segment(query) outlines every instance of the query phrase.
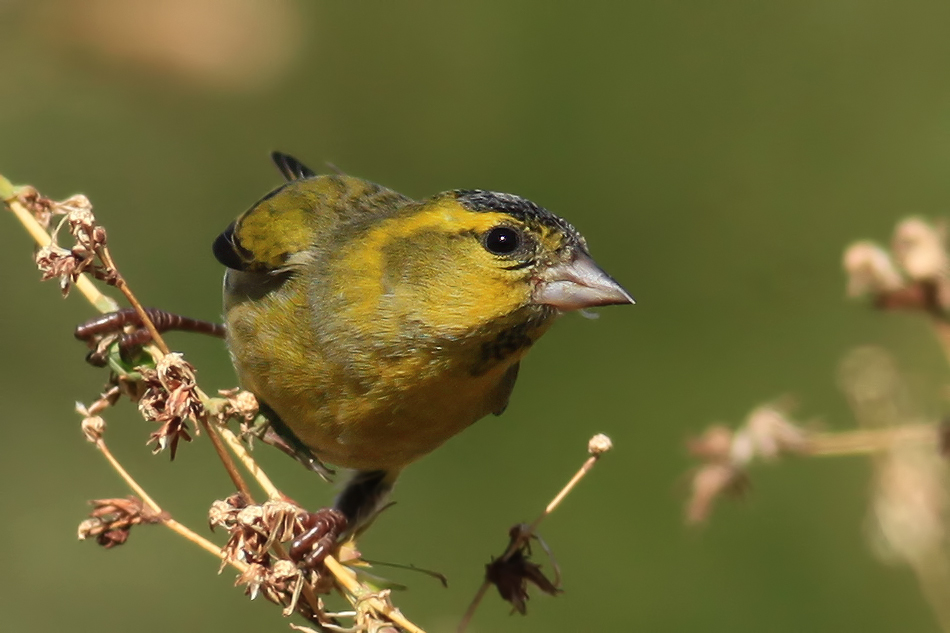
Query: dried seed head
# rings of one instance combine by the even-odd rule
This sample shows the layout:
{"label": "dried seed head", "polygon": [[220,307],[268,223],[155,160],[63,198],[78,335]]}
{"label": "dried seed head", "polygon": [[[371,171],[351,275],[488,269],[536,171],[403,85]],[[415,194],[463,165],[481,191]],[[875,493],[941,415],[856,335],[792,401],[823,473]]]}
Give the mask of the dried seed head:
{"label": "dried seed head", "polygon": [[267,574],[266,568],[262,564],[253,563],[248,566],[246,570],[239,575],[235,582],[235,586],[246,585],[245,593],[253,600],[258,596],[261,587],[266,582]]}
{"label": "dried seed head", "polygon": [[895,229],[892,248],[896,259],[911,279],[918,281],[939,279],[946,275],[948,266],[944,232],[922,218],[912,217],[900,222]]}
{"label": "dried seed head", "polygon": [[356,609],[353,631],[365,631],[369,633],[381,633],[392,627],[392,622],[383,614],[387,612],[391,613],[398,611],[393,604],[391,598],[391,590],[387,589],[361,595],[355,605]]}
{"label": "dried seed head", "polygon": [[92,206],[87,197],[82,194],[78,194],[55,204],[53,212],[65,214],[70,233],[76,239],[76,243],[93,251],[98,244],[94,238],[97,226],[95,218],[92,212]]}
{"label": "dried seed head", "polygon": [[212,527],[223,526],[229,531],[229,540],[222,550],[224,560],[221,569],[230,561],[243,561],[249,566],[238,578],[235,585],[246,585],[246,593],[253,599],[262,594],[269,601],[283,606],[285,616],[297,611],[312,622],[328,623],[322,601],[317,600],[317,611],[310,602],[299,600],[303,587],[309,582],[313,592],[329,593],[334,587],[332,576],[300,567],[292,560],[274,558],[269,552],[274,543],[296,539],[307,530],[301,519],[309,514],[303,509],[285,501],[269,501],[261,505],[248,505],[242,495],[236,494],[227,499],[215,502],[209,513],[209,521]]}
{"label": "dried seed head", "polygon": [[29,210],[43,228],[48,231],[52,215],[53,201],[40,195],[38,191],[32,186],[23,186],[17,194],[17,200],[25,207]]}
{"label": "dried seed head", "polygon": [[687,449],[693,456],[713,461],[718,460],[725,461],[730,457],[733,439],[733,431],[724,425],[712,425],[701,436],[689,439],[687,443]]}
{"label": "dried seed head", "polygon": [[589,439],[588,450],[589,454],[595,456],[599,456],[611,450],[613,446],[610,438],[604,434],[598,434]]}
{"label": "dried seed head", "polygon": [[746,421],[745,428],[754,446],[756,454],[767,459],[773,459],[784,453],[801,453],[807,445],[807,437],[805,431],[790,419],[786,413],[771,405],[766,405],[757,408],[750,414]]}
{"label": "dried seed head", "polygon": [[81,428],[87,440],[92,443],[97,444],[101,439],[106,427],[106,424],[103,418],[99,416],[93,416],[89,417],[85,417],[81,423]]}
{"label": "dried seed head", "polygon": [[853,297],[858,297],[868,294],[877,295],[896,291],[904,286],[904,281],[889,253],[875,243],[868,241],[861,241],[853,244],[846,249],[843,259],[843,266],[848,278],[847,295]]}
{"label": "dried seed head", "polygon": [[722,495],[731,495],[736,496],[744,492],[748,487],[748,480],[744,472],[738,468],[728,463],[713,463],[704,465],[696,470],[692,479],[692,493],[686,508],[686,521],[691,524],[699,523],[705,521],[710,515],[713,502]]}
{"label": "dried seed head", "polygon": [[228,530],[230,539],[223,549],[227,560],[237,560],[269,566],[271,559],[269,551],[273,544],[292,541],[308,530],[302,520],[309,514],[300,507],[285,501],[273,500],[260,505],[247,505],[238,494],[225,500],[214,502],[209,512],[209,522],[212,528],[220,526]]}
{"label": "dried seed head", "polygon": [[948,499],[946,487],[947,467],[945,461],[932,451],[918,446],[898,445],[877,463],[872,504],[875,549],[885,559],[909,564],[919,569],[924,569],[943,560],[946,537],[945,522],[947,518]]}
{"label": "dried seed head", "polygon": [[45,281],[59,276],[62,293],[64,297],[68,295],[71,283],[75,282],[82,273],[92,268],[94,263],[94,255],[75,249],[71,251],[62,248],[54,244],[50,244],[37,250],[35,257],[36,264],[42,274],[41,280]]}
{"label": "dried seed head", "polygon": [[531,539],[523,539],[523,535],[528,528],[524,525],[514,525],[509,532],[510,539],[509,548],[518,543],[517,548],[509,555],[494,559],[486,566],[485,579],[496,587],[502,598],[513,606],[514,610],[523,615],[526,613],[526,603],[529,597],[527,589],[530,582],[549,595],[555,596],[561,591],[558,586],[559,582],[559,572],[550,551],[542,541],[538,538],[550,558],[555,571],[555,580],[550,580],[541,570],[541,565],[531,562]]}
{"label": "dried seed head", "polygon": [[191,433],[186,422],[189,419],[196,422],[207,418],[207,411],[198,392],[194,368],[177,353],[170,353],[162,357],[158,362],[155,369],[140,368],[145,388],[144,393],[139,401],[139,408],[145,419],[161,423],[159,430],[151,434],[149,443],[156,443],[155,453],[170,447],[171,458],[174,459],[179,440],[191,441]]}
{"label": "dried seed head", "polygon": [[239,511],[248,505],[243,495],[238,492],[225,499],[214,501],[209,510],[209,526],[213,531],[215,527],[221,526],[229,529],[235,524]]}
{"label": "dried seed head", "polygon": [[107,549],[124,543],[129,538],[131,527],[141,524],[152,524],[159,523],[166,519],[166,515],[156,513],[145,505],[139,498],[131,497],[123,498],[95,500],[91,502],[94,507],[89,518],[80,523],[78,530],[78,539],[84,540],[90,537],[96,537],[97,543]]}
{"label": "dried seed head", "polygon": [[236,417],[241,419],[246,423],[252,422],[258,414],[259,410],[259,404],[256,397],[252,393],[236,388],[225,390],[219,390],[219,394],[225,397],[227,401],[227,405],[222,407],[219,417],[223,422],[232,417]]}

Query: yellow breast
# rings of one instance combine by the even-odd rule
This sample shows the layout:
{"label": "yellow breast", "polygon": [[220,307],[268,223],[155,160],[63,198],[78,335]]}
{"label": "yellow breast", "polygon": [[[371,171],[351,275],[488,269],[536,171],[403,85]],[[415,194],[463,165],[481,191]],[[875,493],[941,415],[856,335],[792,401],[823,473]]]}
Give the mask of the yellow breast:
{"label": "yellow breast", "polygon": [[[334,341],[318,339],[321,328],[311,326],[315,310],[299,298],[308,294],[293,285],[306,282],[291,280],[286,286],[251,300],[236,300],[240,293],[230,292],[232,299],[227,306],[228,342],[241,384],[265,402],[294,434],[321,459],[338,466],[369,470],[397,470],[430,452],[481,417],[503,409],[513,382],[517,363],[527,350],[529,344],[517,344],[499,354],[496,334],[487,339],[479,334],[450,340],[408,343],[400,346],[390,343],[381,348],[362,342],[355,323],[347,337],[344,324],[337,327]],[[533,340],[549,326],[549,319],[536,322],[525,341]],[[249,274],[232,272],[230,283]],[[511,345],[502,336],[501,345]]]}

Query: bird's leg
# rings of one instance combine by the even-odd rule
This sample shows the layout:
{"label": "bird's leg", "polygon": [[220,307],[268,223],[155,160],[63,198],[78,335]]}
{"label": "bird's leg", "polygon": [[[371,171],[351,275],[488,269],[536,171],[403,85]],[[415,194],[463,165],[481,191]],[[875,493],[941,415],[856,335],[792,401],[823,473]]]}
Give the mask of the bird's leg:
{"label": "bird's leg", "polygon": [[[104,366],[107,362],[105,351],[97,344],[104,336],[117,335],[120,353],[125,360],[129,360],[132,351],[152,340],[149,331],[145,329],[137,311],[131,307],[117,311],[109,313],[88,321],[78,326],[75,331],[76,338],[87,343],[93,351],[87,356],[87,361],[96,366]],[[172,330],[193,332],[221,338],[225,338],[226,330],[223,324],[193,319],[155,308],[145,308],[146,313],[160,333]],[[128,325],[136,329],[129,332],[123,332]]]}
{"label": "bird's leg", "polygon": [[360,530],[375,516],[392,487],[398,472],[384,471],[358,471],[348,483],[337,499],[333,508],[325,508],[309,514],[304,521],[309,530],[291,543],[290,556],[299,566],[312,569],[318,567],[332,550],[340,536],[346,533]]}

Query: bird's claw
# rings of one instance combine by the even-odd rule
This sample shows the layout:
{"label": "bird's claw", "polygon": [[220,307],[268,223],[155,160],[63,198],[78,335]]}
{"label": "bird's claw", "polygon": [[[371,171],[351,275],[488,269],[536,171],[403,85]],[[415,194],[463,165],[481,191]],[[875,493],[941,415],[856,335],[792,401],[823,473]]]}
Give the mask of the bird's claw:
{"label": "bird's claw", "polygon": [[345,515],[340,511],[334,508],[324,508],[315,512],[309,513],[303,520],[306,531],[291,543],[289,554],[291,559],[301,568],[314,569],[321,565],[326,557],[335,547],[337,539],[347,527],[348,521]]}

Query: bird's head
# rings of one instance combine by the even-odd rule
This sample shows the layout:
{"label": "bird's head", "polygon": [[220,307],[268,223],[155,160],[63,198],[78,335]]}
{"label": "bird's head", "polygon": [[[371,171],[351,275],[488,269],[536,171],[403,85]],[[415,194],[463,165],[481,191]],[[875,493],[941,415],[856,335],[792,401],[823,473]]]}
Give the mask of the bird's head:
{"label": "bird's head", "polygon": [[583,237],[569,223],[532,202],[517,196],[480,190],[456,190],[408,205],[387,219],[370,222],[356,234],[332,265],[340,267],[340,274],[333,277],[349,279],[351,285],[338,289],[344,304],[386,321],[398,317],[400,331],[413,331],[421,328],[451,338],[464,336],[473,330],[528,317],[543,322],[556,313],[604,305],[634,303],[630,295],[592,260]]}

